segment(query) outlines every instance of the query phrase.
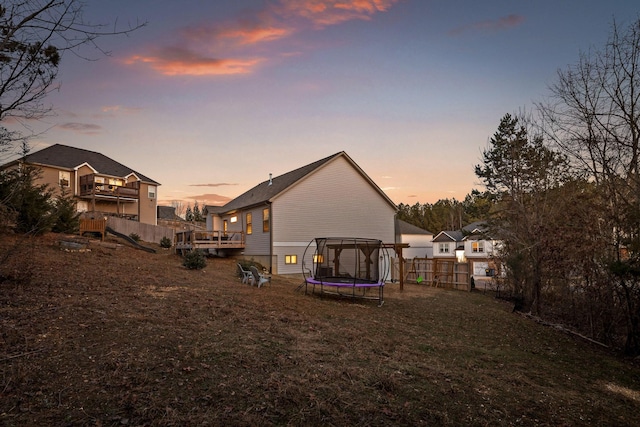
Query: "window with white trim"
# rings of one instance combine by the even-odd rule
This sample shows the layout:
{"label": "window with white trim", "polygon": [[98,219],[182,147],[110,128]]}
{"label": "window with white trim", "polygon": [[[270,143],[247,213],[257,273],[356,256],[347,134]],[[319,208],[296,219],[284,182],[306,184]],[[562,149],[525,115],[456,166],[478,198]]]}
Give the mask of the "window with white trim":
{"label": "window with white trim", "polygon": [[148,188],[148,198],[150,199],[154,199],[156,196],[156,186],[152,185],[149,185]]}
{"label": "window with white trim", "polygon": [[70,185],[70,172],[66,171],[59,171],[59,183],[60,187],[69,187]]}
{"label": "window with white trim", "polygon": [[269,232],[269,208],[264,208],[263,211],[263,232]]}
{"label": "window with white trim", "polygon": [[484,242],[482,241],[473,241],[472,244],[472,252],[475,253],[483,253],[484,251]]}
{"label": "window with white trim", "polygon": [[297,255],[285,255],[285,264],[297,264]]}
{"label": "window with white trim", "polygon": [[439,243],[438,245],[440,254],[447,254],[450,252],[450,248],[449,243]]}

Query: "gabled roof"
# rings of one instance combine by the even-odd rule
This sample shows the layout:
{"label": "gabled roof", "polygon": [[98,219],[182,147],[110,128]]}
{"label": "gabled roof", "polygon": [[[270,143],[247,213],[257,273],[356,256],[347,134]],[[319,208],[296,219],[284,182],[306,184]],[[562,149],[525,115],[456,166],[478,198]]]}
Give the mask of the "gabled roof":
{"label": "gabled roof", "polygon": [[463,240],[463,233],[460,231],[442,231],[434,237],[433,242],[459,242]]}
{"label": "gabled roof", "polygon": [[133,174],[144,182],[159,185],[157,182],[100,153],[59,144],[55,144],[41,150],[28,154],[25,159],[27,163],[44,166],[50,166],[64,169],[73,170],[85,164],[91,167],[96,173],[116,177],[126,177]]}
{"label": "gabled roof", "polygon": [[225,213],[270,202],[280,194],[284,192],[292,186],[305,178],[329,163],[341,157],[345,159],[372,185],[389,204],[396,208],[394,203],[389,198],[344,151],[343,151],[330,156],[271,179],[265,181],[252,188],[226,204],[222,207],[207,206],[206,208],[209,213]]}
{"label": "gabled roof", "polygon": [[415,235],[433,235],[433,233],[429,231],[423,229],[419,227],[402,220],[398,219],[397,222],[397,230],[399,234],[410,235],[408,234]]}
{"label": "gabled roof", "polygon": [[465,226],[462,230],[465,235],[464,240],[470,240],[468,241],[479,240],[493,240],[493,238],[487,234],[489,231],[489,227],[487,221],[478,221]]}
{"label": "gabled roof", "polygon": [[471,234],[482,233],[486,232],[488,228],[488,225],[486,221],[476,221],[462,228],[462,231],[467,234]]}

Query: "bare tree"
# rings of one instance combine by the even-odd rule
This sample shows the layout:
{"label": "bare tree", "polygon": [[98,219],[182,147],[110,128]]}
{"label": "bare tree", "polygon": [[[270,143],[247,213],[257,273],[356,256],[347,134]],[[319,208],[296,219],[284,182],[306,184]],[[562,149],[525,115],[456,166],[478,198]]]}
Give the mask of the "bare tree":
{"label": "bare tree", "polygon": [[629,353],[640,354],[640,60],[640,17],[625,29],[613,22],[610,36],[603,49],[594,49],[581,55],[577,64],[559,72],[557,83],[551,87],[552,97],[540,106],[542,130],[571,158],[574,167],[585,173],[596,186],[602,202],[591,208],[593,213],[602,222],[597,232],[607,234],[607,242],[594,257],[609,275],[601,279],[607,288],[611,297],[605,299],[614,303],[618,310],[626,313],[626,348]]}
{"label": "bare tree", "polygon": [[51,107],[44,104],[44,100],[50,92],[57,89],[56,80],[59,66],[64,54],[71,51],[77,52],[78,47],[89,44],[99,49],[96,43],[97,39],[104,36],[126,35],[146,24],[138,23],[121,30],[115,27],[109,27],[87,23],[83,19],[83,2],[79,0],[11,0],[0,3],[0,122],[10,116],[29,119],[42,117],[51,111]]}
{"label": "bare tree", "polygon": [[178,216],[183,217],[185,213],[186,208],[183,201],[181,200],[173,200],[172,202],[171,200],[171,205],[175,210],[175,214]]}

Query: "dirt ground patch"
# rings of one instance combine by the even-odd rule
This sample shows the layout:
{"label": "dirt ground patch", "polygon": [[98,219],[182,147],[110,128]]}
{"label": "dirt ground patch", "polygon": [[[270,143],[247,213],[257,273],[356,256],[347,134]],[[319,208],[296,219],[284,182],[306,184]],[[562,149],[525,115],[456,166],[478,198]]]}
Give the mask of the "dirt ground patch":
{"label": "dirt ground patch", "polygon": [[239,283],[234,259],[209,259],[205,270],[185,270],[179,257],[158,247],[155,255],[126,246],[89,244],[88,251],[60,248],[60,235],[51,234],[26,241],[15,249],[16,236],[0,235],[0,255],[11,254],[0,266],[0,424],[8,426],[41,425],[134,426],[225,425],[636,425],[640,408],[640,368],[574,338],[512,314],[511,307],[486,295],[407,285],[402,293],[394,283],[386,286],[384,307],[372,302],[319,297],[296,290],[302,279],[278,276],[260,289]]}

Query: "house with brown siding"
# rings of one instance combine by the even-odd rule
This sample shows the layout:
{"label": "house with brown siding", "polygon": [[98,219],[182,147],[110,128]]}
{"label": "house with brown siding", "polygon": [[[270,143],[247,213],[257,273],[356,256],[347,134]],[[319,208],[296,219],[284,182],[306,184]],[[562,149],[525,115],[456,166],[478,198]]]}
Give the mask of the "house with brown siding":
{"label": "house with brown siding", "polygon": [[100,153],[59,144],[55,144],[2,166],[2,169],[17,167],[24,163],[38,167],[41,172],[36,184],[46,183],[57,192],[65,191],[77,200],[77,208],[79,212],[93,212],[124,217],[148,224],[157,225],[157,203],[159,183],[132,169]]}
{"label": "house with brown siding", "polygon": [[245,258],[259,261],[275,274],[288,274],[301,273],[303,254],[310,241],[317,237],[358,237],[378,239],[386,243],[394,243],[396,206],[366,173],[343,151],[276,177],[271,177],[247,191],[223,206],[206,206],[205,210],[208,230],[222,230],[226,233],[244,232],[245,244],[243,254]]}

